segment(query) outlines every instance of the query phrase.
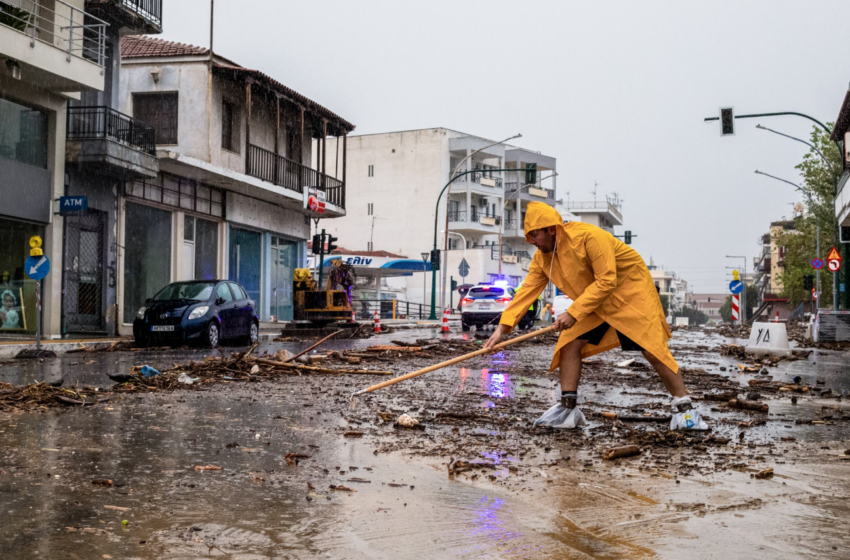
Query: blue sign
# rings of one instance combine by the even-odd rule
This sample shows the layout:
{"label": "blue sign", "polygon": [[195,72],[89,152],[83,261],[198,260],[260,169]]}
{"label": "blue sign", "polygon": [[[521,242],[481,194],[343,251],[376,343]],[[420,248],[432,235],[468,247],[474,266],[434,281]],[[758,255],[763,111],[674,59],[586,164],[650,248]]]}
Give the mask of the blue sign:
{"label": "blue sign", "polygon": [[820,258],[816,258],[811,261],[811,263],[812,267],[816,270],[818,270],[822,269],[824,265],[824,261]]}
{"label": "blue sign", "polygon": [[743,290],[743,285],[742,281],[736,280],[729,283],[729,289],[732,294],[740,294]]}
{"label": "blue sign", "polygon": [[85,213],[87,210],[88,205],[87,196],[62,196],[59,200],[59,214],[63,216]]}
{"label": "blue sign", "polygon": [[34,280],[40,280],[47,276],[50,270],[50,260],[45,256],[35,257],[30,255],[25,262],[25,271],[30,278]]}

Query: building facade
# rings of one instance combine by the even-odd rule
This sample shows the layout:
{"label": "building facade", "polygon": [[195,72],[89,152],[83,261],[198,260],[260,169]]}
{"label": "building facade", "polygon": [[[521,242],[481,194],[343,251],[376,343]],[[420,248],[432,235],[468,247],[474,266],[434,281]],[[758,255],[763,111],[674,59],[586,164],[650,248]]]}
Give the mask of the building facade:
{"label": "building facade", "polygon": [[65,220],[58,212],[58,201],[66,192],[66,130],[68,101],[105,91],[107,69],[118,63],[107,47],[113,27],[89,10],[91,3],[80,0],[6,0],[1,4],[0,33],[0,189],[4,202],[0,207],[0,290],[4,307],[0,315],[0,335],[30,335],[35,332],[37,312],[36,283],[25,273],[24,262],[29,255],[29,239],[36,235],[42,237],[44,254],[50,261],[51,273],[42,281],[43,333],[49,337],[61,336],[62,329],[63,273],[63,237],[65,233]]}
{"label": "building facade", "polygon": [[[344,218],[335,220],[327,226],[345,247],[360,250],[385,250],[415,259],[433,248],[436,221],[437,247],[444,250],[442,269],[438,274],[438,291],[455,280],[459,284],[493,281],[501,277],[513,286],[518,286],[527,273],[534,248],[524,240],[523,223],[528,203],[535,200],[555,206],[556,159],[538,152],[501,144],[493,146],[495,141],[444,128],[426,129],[348,137],[348,188],[354,201]],[[414,302],[430,302],[431,284],[429,279],[424,290],[421,275],[406,278],[388,279],[387,292],[402,290],[407,300]],[[449,186],[437,207],[438,195],[457,171],[457,177]],[[460,265],[464,259],[468,267],[466,276],[460,276]],[[328,152],[335,152],[337,142],[329,139]],[[447,288],[445,304],[449,302]]]}
{"label": "building facade", "polygon": [[[256,302],[262,321],[292,319],[292,281],[294,268],[306,266],[306,244],[311,232],[311,218],[332,218],[345,215],[345,142],[340,142],[341,166],[335,168],[338,180],[326,174],[327,136],[345,136],[355,126],[258,70],[250,70],[202,48],[144,37],[126,37],[122,41],[122,66],[120,78],[120,112],[154,127],[158,172],[153,176],[139,174],[123,183],[118,202],[117,311],[119,332],[129,333],[138,308],[167,283],[178,280],[226,278],[240,282]],[[309,210],[306,203],[311,193],[325,203],[323,214]],[[317,166],[311,167],[313,138],[317,140]]]}

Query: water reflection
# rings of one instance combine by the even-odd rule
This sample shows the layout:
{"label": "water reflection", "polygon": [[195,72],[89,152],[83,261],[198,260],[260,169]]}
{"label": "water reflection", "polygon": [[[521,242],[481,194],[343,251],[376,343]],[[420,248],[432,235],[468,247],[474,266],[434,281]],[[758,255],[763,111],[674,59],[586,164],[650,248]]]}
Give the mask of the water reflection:
{"label": "water reflection", "polygon": [[[516,531],[506,525],[505,518],[509,511],[503,498],[492,498],[485,495],[475,504],[474,516],[470,529],[469,541],[479,543],[474,548],[491,550],[494,544],[504,545],[511,541],[523,537],[522,533]],[[509,549],[504,552],[514,552]]]}

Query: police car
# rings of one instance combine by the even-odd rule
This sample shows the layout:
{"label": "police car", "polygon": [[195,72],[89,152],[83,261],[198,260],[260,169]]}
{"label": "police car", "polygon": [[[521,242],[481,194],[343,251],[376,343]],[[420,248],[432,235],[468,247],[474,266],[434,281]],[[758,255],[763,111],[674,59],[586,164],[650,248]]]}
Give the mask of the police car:
{"label": "police car", "polygon": [[558,316],[567,311],[573,302],[573,300],[556,287],[556,293],[552,307],[551,320],[554,324],[554,322]]}
{"label": "police car", "polygon": [[[494,284],[484,283],[476,285],[469,289],[465,296],[461,301],[461,318],[463,331],[467,331],[473,326],[480,327],[488,325],[496,326],[499,322],[503,311],[508,307],[515,294],[515,290],[508,286],[506,282],[499,281]],[[521,320],[518,326],[521,329],[528,329],[533,325],[534,315],[528,312]]]}

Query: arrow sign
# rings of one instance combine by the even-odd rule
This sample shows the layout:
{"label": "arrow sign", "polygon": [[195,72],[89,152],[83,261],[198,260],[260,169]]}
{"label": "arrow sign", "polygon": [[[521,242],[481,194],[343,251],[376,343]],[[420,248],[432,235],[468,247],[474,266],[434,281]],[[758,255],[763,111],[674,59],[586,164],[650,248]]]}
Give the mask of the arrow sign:
{"label": "arrow sign", "polygon": [[465,278],[468,276],[470,267],[469,266],[468,262],[467,262],[464,257],[459,265],[458,270],[459,274],[461,278]]}
{"label": "arrow sign", "polygon": [[833,272],[837,272],[840,270],[841,266],[841,261],[837,259],[829,259],[827,262],[827,266],[830,271]]}
{"label": "arrow sign", "polygon": [[743,284],[742,282],[738,280],[739,281],[734,281],[730,282],[729,287],[730,292],[733,294],[740,294],[743,290]]}
{"label": "arrow sign", "polygon": [[36,257],[31,257],[26,258],[25,265],[25,270],[28,276],[34,280],[40,280],[47,276],[50,270],[50,261],[46,256]]}

